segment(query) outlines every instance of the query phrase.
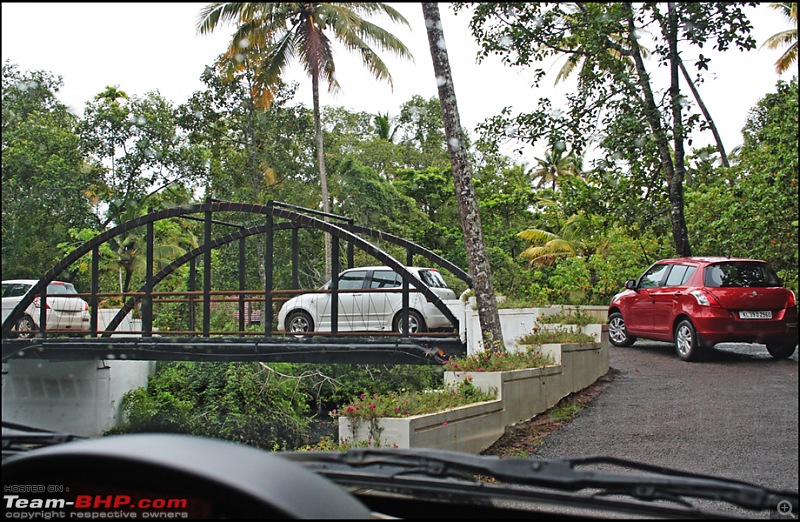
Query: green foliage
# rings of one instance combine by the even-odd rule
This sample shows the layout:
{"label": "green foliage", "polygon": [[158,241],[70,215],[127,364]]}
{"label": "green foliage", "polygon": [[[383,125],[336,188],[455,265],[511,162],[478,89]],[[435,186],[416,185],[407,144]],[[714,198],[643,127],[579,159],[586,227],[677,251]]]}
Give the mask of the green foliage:
{"label": "green foliage", "polygon": [[704,255],[727,255],[739,257],[753,257],[769,261],[790,288],[797,290],[798,278],[798,141],[797,137],[798,103],[797,77],[789,83],[778,82],[776,92],[767,94],[751,112],[743,132],[745,142],[736,158],[738,162],[728,169],[719,169],[718,177],[687,189],[688,214],[697,240],[697,252]]}
{"label": "green foliage", "polygon": [[566,324],[583,326],[589,324],[595,324],[599,322],[591,315],[584,312],[580,307],[575,310],[567,310],[562,308],[561,311],[553,314],[547,315],[537,318],[537,322],[541,324],[559,324],[566,325]]}
{"label": "green foliage", "polygon": [[505,371],[530,368],[539,368],[552,365],[554,362],[551,356],[543,354],[532,347],[522,351],[513,352],[507,351],[493,351],[487,350],[482,353],[460,358],[453,358],[444,365],[449,371],[462,372],[482,372]]}
{"label": "green foliage", "polygon": [[316,411],[320,412],[334,408],[353,397],[363,394],[384,394],[402,389],[410,391],[418,391],[442,386],[443,380],[443,368],[438,366],[380,365],[347,365],[343,364],[327,365],[305,365],[298,365],[298,370],[316,377],[305,380],[303,384],[306,394],[313,399],[312,404],[316,406]]}
{"label": "green foliage", "polygon": [[[23,72],[13,63],[6,61],[2,68],[2,261],[4,279],[20,277],[37,279],[54,265],[61,257],[56,245],[65,240],[68,229],[90,227],[93,223],[90,200],[84,192],[97,180],[97,172],[87,166],[80,152],[80,144],[76,129],[77,119],[55,98],[62,85],[62,80],[45,71]],[[70,279],[73,274],[63,274],[62,278]]]}
{"label": "green foliage", "polygon": [[345,452],[353,448],[362,448],[373,447],[373,440],[360,440],[356,442],[351,441],[349,438],[343,438],[341,442],[332,440],[328,437],[322,437],[319,442],[313,445],[306,445],[295,450],[302,452],[311,451],[334,451]]}
{"label": "green foliage", "polygon": [[367,420],[385,417],[398,418],[450,410],[461,406],[495,399],[498,391],[484,392],[478,389],[472,384],[471,379],[467,378],[452,386],[447,386],[441,389],[410,392],[403,389],[398,392],[363,394],[331,412],[331,416],[336,417],[342,416],[350,419]]}
{"label": "green foliage", "polygon": [[558,422],[567,422],[577,415],[583,409],[580,405],[574,404],[567,404],[567,405],[551,409],[548,414],[553,421]]}
{"label": "green foliage", "polygon": [[160,364],[158,370],[150,379],[146,387],[127,392],[123,399],[122,408],[126,415],[126,424],[113,432],[176,432],[234,440],[263,448],[291,448],[303,443],[303,433],[307,426],[308,397],[297,387],[295,379],[286,377],[279,371],[291,365],[278,364],[272,367],[249,363],[205,363],[172,362]]}
{"label": "green foliage", "polygon": [[561,343],[579,344],[596,342],[594,337],[579,331],[573,328],[566,330],[559,329],[553,330],[542,329],[534,325],[534,331],[519,338],[518,342],[523,345],[529,345],[536,346],[544,344]]}

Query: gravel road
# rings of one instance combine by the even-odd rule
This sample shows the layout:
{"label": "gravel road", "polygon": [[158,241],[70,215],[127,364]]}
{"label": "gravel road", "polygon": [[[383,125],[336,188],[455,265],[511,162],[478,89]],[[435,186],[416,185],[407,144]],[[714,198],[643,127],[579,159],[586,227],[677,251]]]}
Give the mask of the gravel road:
{"label": "gravel road", "polygon": [[619,371],[611,385],[571,422],[546,439],[535,454],[542,459],[594,455],[614,456],[692,472],[722,476],[780,489],[798,490],[798,351],[788,360],[774,361],[762,345],[728,344],[716,346],[701,362],[687,363],[677,358],[673,344],[639,341],[630,348],[610,347],[610,367]]}

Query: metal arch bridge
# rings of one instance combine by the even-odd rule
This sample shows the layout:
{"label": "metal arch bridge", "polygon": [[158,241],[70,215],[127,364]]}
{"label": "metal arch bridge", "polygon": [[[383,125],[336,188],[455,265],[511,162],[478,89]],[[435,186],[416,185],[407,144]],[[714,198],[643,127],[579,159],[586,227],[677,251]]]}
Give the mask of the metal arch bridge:
{"label": "metal arch bridge", "polygon": [[[411,266],[414,255],[419,255],[445,269],[472,287],[472,278],[458,267],[424,247],[391,234],[354,224],[352,219],[275,201],[262,205],[208,199],[202,204],[157,210],[108,230],[81,245],[46,273],[8,316],[2,325],[2,359],[83,360],[98,359],[358,363],[442,364],[449,356],[466,354],[466,345],[459,335],[459,319],[425,283],[415,279],[402,263],[360,236],[385,241],[406,248],[406,265]],[[359,248],[399,274],[402,279],[402,332],[338,332],[338,281],[333,277],[331,288],[331,331],[299,336],[272,332],[272,320],[262,321],[263,331],[247,331],[245,313],[249,304],[262,303],[262,317],[273,318],[278,295],[306,292],[298,289],[298,231],[302,228],[317,229],[331,236],[332,274],[339,274],[340,240],[346,241],[348,266],[352,268],[354,248]],[[46,286],[77,261],[87,255],[91,256],[91,293],[81,295],[89,302],[90,322],[88,335],[81,337],[64,337],[62,331],[47,331],[47,306],[39,306],[39,329],[32,338],[20,339],[14,332],[15,325],[37,297],[46,304]],[[145,283],[137,291],[126,294],[127,300],[103,330],[98,329],[99,298],[120,294],[99,292],[99,249],[101,244],[138,227],[146,227],[146,252]],[[204,244],[175,259],[158,272],[154,271],[154,222],[172,218],[192,219],[204,222]],[[454,333],[413,333],[408,332],[409,287],[412,283],[451,323]],[[235,241],[239,242],[239,289],[232,291],[213,291],[211,278],[212,250]],[[273,289],[274,233],[285,230],[292,233],[292,290]],[[245,291],[245,238],[264,235],[264,271],[267,280],[263,291]],[[180,331],[158,331],[153,328],[153,305],[163,302],[188,303],[187,329]],[[212,304],[220,301],[238,302],[238,332],[215,332],[210,327]],[[155,286],[187,262],[190,266],[188,290],[184,292],[156,292]],[[214,213],[237,212],[264,215],[264,224],[249,227],[215,220]],[[138,304],[141,312],[141,330],[120,335],[117,329]],[[233,233],[212,238],[212,224],[236,227]],[[202,290],[196,290],[196,261],[202,259]],[[195,307],[202,303],[200,330],[195,324]]]}

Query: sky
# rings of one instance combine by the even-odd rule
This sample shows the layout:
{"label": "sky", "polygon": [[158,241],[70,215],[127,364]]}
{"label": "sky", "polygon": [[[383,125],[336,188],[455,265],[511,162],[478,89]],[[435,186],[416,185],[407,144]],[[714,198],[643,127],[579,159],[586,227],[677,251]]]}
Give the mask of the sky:
{"label": "sky", "polygon": [[[192,93],[204,88],[199,75],[228,45],[233,28],[227,26],[210,35],[199,35],[196,29],[199,12],[205,3],[35,3],[2,2],[2,61],[10,60],[22,70],[46,70],[64,79],[58,98],[81,116],[85,103],[110,85],[117,85],[130,95],[142,96],[155,89],[176,106],[188,100]],[[535,107],[540,96],[559,100],[563,94],[553,88],[554,78],[563,61],[551,65],[551,71],[538,88],[532,87],[532,70],[506,67],[495,57],[476,63],[478,47],[470,35],[467,13],[454,14],[449,5],[442,3],[440,9],[462,125],[473,136],[475,126],[486,118],[498,114],[503,107],[511,105],[514,113]],[[415,56],[413,62],[382,54],[393,77],[393,87],[373,79],[356,56],[343,51],[335,56],[341,91],[335,94],[322,93],[321,103],[365,112],[398,115],[401,105],[417,94],[427,98],[438,96],[421,8],[419,3],[392,3],[409,20],[410,28],[383,20],[374,20],[400,38]],[[727,151],[741,143],[741,131],[749,111],[767,92],[774,92],[777,79],[789,80],[796,71],[777,75],[773,64],[782,51],[763,48],[745,52],[735,50],[719,55],[712,54],[711,72],[699,90],[719,128]],[[788,27],[780,13],[763,5],[749,10],[758,47],[771,35]],[[297,65],[288,77],[301,83],[295,99],[309,108],[312,104],[310,82]],[[694,147],[712,143],[711,133],[694,137]],[[683,61],[692,64],[699,50],[687,48]],[[657,66],[652,62],[647,65],[654,71]],[[523,161],[534,163],[528,156]]]}

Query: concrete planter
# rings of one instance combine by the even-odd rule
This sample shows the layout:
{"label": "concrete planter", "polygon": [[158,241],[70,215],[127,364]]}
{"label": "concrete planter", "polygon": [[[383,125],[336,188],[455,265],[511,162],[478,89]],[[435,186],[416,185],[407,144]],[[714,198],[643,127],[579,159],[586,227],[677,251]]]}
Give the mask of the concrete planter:
{"label": "concrete planter", "polygon": [[[535,326],[569,327],[573,325],[543,325],[537,322],[537,318],[543,317],[578,308],[574,306],[553,306],[537,308],[510,308],[498,310],[502,328],[504,343],[508,351],[517,351],[523,349],[518,342],[519,338],[532,332]],[[464,308],[465,323],[464,327],[467,344],[468,355],[473,355],[484,351],[482,332],[477,310],[473,309],[474,305],[474,297]],[[598,320],[598,324],[591,324],[581,328],[588,329],[584,332],[596,335],[596,341],[600,342],[599,329],[605,321],[605,315],[608,307],[586,306],[579,309],[584,313],[593,316]]]}
{"label": "concrete planter", "polygon": [[558,403],[563,397],[589,386],[608,371],[608,337],[606,325],[595,325],[600,327],[600,341],[595,343],[542,345],[541,350],[546,353],[557,352],[557,364],[542,368],[495,372],[445,372],[445,384],[455,384],[469,376],[474,386],[484,391],[497,390],[498,400],[473,404],[447,411],[404,418],[379,418],[369,421],[364,420],[354,423],[345,417],[339,417],[339,441],[367,441],[375,445],[404,448],[418,447],[435,448],[477,453],[491,446],[504,432],[506,427],[532,418]]}
{"label": "concrete planter", "polygon": [[455,408],[451,410],[429,414],[398,418],[379,418],[372,420],[359,420],[354,422],[345,417],[339,417],[339,441],[368,441],[373,446],[407,448],[414,447],[459,449],[463,451],[477,453],[488,447],[504,433],[502,400],[494,400]]}

